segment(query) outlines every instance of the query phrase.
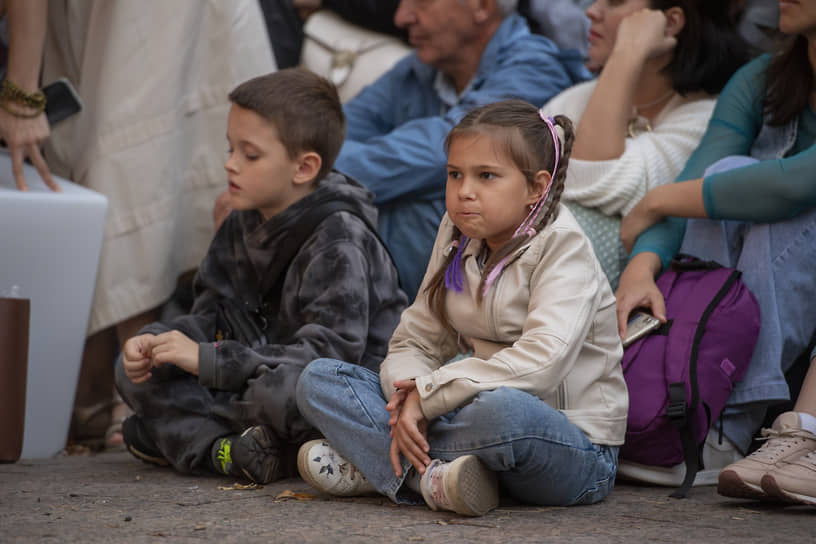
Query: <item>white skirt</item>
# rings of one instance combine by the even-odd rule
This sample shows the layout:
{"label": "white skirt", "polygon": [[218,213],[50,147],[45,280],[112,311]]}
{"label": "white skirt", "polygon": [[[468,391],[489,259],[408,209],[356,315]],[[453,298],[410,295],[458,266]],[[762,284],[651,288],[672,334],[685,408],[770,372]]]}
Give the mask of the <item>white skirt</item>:
{"label": "white skirt", "polygon": [[227,185],[223,167],[227,146],[225,138],[229,93],[239,82],[275,70],[275,63],[258,0],[50,0],[43,78],[44,85],[64,75],[74,84],[84,103],[84,112],[54,127],[45,152],[52,172],[108,196],[109,208],[88,331],[88,335],[160,305],[169,298],[181,273],[195,268],[203,257],[213,235],[212,211],[215,198]]}

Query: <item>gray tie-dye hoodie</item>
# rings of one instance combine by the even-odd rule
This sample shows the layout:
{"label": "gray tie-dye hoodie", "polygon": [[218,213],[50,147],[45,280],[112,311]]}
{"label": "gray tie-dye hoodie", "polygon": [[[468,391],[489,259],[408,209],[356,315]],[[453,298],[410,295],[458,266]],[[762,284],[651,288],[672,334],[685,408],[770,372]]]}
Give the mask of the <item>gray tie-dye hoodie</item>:
{"label": "gray tie-dye hoodie", "polygon": [[[234,421],[270,425],[281,438],[292,440],[309,429],[298,413],[294,398],[296,383],[303,368],[314,359],[328,357],[358,364],[376,371],[385,356],[389,339],[407,302],[405,294],[399,289],[397,272],[384,246],[359,216],[346,211],[332,213],[318,225],[299,250],[284,274],[280,293],[260,293],[265,272],[279,256],[276,251],[280,241],[302,226],[300,219],[305,211],[331,200],[346,199],[375,226],[377,213],[370,193],[357,183],[334,171],[320,182],[316,190],[265,222],[258,211],[233,211],[217,233],[194,280],[195,302],[191,313],[166,323],[153,323],[141,332],[157,334],[173,329],[179,330],[199,343],[199,383],[212,390],[232,392],[229,407],[214,407],[221,417]],[[266,304],[268,344],[255,349],[231,340],[217,342],[215,335],[215,305],[222,297],[244,299],[258,296],[245,302]]]}

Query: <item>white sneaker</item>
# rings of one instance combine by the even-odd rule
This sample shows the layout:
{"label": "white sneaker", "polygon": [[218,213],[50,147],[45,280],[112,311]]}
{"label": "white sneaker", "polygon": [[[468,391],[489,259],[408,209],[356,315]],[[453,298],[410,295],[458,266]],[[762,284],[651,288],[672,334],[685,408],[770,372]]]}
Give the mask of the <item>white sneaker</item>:
{"label": "white sneaker", "polygon": [[299,474],[309,485],[322,492],[337,496],[357,496],[377,493],[376,489],[355,466],[350,463],[334,450],[328,442],[322,439],[306,442],[299,448],[297,462]]}
{"label": "white sneaker", "polygon": [[[711,427],[708,433],[703,448],[702,454],[704,469],[698,471],[692,486],[705,486],[717,484],[720,471],[730,464],[743,458],[733,443],[726,437],[722,436],[722,444],[719,444],[719,431]],[[685,463],[681,463],[671,467],[652,466],[621,460],[618,466],[617,476],[622,479],[670,487],[678,487],[683,483],[686,471]]]}
{"label": "white sneaker", "polygon": [[435,460],[428,466],[420,481],[422,495],[428,506],[434,510],[448,510],[467,516],[480,516],[497,507],[499,502],[498,483],[495,473],[491,471],[474,455],[466,455],[449,462]]}

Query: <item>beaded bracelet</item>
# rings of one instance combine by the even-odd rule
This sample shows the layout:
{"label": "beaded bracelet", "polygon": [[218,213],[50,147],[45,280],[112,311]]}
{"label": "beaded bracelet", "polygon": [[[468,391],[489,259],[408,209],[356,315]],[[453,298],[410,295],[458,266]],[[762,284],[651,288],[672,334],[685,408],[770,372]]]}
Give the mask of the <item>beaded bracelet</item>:
{"label": "beaded bracelet", "polygon": [[[13,115],[20,117],[35,117],[41,113],[45,108],[46,102],[46,98],[43,92],[39,90],[29,93],[24,90],[12,82],[8,79],[4,79],[0,85],[0,107]],[[21,107],[32,111],[21,111]]]}

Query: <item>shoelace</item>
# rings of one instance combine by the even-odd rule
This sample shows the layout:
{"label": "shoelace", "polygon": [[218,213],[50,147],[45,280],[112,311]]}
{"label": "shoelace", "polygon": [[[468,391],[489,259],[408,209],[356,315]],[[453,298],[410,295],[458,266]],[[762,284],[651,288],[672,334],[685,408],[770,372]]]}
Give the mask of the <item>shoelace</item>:
{"label": "shoelace", "polygon": [[801,430],[795,430],[777,431],[773,429],[763,429],[761,433],[762,437],[758,439],[768,441],[753,454],[753,457],[772,461],[781,456],[788,450],[801,444],[807,440],[812,440],[816,439],[811,433]]}

